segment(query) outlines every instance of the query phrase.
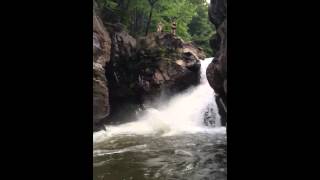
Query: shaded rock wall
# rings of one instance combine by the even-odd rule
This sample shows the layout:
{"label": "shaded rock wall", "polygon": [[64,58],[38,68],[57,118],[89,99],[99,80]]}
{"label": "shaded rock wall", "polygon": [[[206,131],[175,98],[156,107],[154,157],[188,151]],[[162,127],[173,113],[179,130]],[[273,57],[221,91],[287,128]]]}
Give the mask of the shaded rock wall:
{"label": "shaded rock wall", "polygon": [[209,18],[211,22],[216,26],[217,33],[210,42],[212,48],[216,50],[215,58],[208,67],[206,72],[209,83],[214,90],[217,95],[216,99],[220,114],[222,119],[222,123],[226,125],[227,117],[227,0],[211,0],[209,8]]}
{"label": "shaded rock wall", "polygon": [[105,29],[101,20],[96,14],[93,17],[93,127],[95,128],[100,121],[109,115],[110,111],[109,98],[109,92],[107,84],[107,80],[105,76],[105,68],[107,64],[110,60],[111,50],[111,40],[109,34]]}

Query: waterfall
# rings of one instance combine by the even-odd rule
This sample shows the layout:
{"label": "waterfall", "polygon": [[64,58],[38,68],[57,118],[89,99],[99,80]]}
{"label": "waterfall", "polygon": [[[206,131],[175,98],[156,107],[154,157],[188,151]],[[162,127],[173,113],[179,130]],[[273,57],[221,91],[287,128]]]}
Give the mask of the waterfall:
{"label": "waterfall", "polygon": [[184,133],[212,133],[225,131],[225,128],[220,126],[220,117],[218,113],[213,90],[210,86],[206,78],[206,70],[213,58],[207,58],[201,62],[201,81],[199,85],[190,88],[182,93],[178,94],[166,101],[160,102],[159,107],[146,109],[145,111],[137,121],[114,126],[106,126],[107,131],[100,131],[93,134],[94,142],[102,141],[106,138],[116,135],[128,135],[132,134],[147,135],[154,135],[169,136]]}

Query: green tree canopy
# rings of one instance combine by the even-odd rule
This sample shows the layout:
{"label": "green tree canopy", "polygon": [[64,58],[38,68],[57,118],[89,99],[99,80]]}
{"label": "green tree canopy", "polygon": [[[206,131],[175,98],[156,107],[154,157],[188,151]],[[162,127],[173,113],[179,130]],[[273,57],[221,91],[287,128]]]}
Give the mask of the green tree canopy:
{"label": "green tree canopy", "polygon": [[[171,25],[173,18],[176,18],[177,27],[176,34],[186,41],[192,41],[203,48],[209,56],[213,53],[209,45],[209,38],[215,33],[213,25],[208,21],[208,4],[206,0],[98,0],[98,4],[107,10],[112,11],[119,16],[120,22],[125,25],[130,34],[136,37],[140,36],[144,36],[146,32],[155,32],[158,23],[161,22],[164,24],[164,32],[171,32]],[[152,10],[151,19],[150,17],[150,11]],[[148,25],[149,19],[151,24]],[[153,2],[152,7],[150,2]]]}

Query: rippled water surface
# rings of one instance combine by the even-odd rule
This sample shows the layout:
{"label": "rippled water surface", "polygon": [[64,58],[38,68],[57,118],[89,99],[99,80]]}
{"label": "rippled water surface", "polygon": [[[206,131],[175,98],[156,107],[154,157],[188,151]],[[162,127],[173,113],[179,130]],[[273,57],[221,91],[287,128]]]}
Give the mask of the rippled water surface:
{"label": "rippled water surface", "polygon": [[159,137],[155,136],[127,135],[114,137],[107,140],[94,146],[94,155],[93,166],[94,180],[127,180],[131,179],[138,180],[163,180],[167,179],[214,180],[227,179],[227,166],[226,143],[226,138],[225,133],[218,133],[212,134],[187,134],[176,136]]}

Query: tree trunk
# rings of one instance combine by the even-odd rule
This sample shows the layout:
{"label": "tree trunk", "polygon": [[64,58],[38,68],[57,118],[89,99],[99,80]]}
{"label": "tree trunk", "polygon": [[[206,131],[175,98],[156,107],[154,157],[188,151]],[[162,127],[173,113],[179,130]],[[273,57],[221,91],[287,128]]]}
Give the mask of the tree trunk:
{"label": "tree trunk", "polygon": [[134,14],[132,27],[132,31],[131,31],[134,37],[136,38],[137,33],[136,35],[137,31],[137,8],[134,9]]}
{"label": "tree trunk", "polygon": [[153,9],[153,4],[151,7],[149,16],[147,25],[146,30],[146,34],[145,34],[147,37],[149,29],[151,21]]}

